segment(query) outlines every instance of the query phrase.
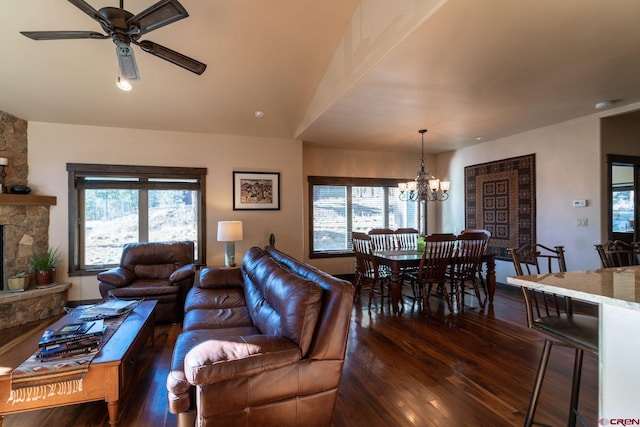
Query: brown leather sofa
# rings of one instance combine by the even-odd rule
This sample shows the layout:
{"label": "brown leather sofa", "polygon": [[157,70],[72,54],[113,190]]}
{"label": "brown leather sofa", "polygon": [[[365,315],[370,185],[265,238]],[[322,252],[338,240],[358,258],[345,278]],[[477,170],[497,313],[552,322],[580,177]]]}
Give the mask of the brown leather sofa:
{"label": "brown leather sofa", "polygon": [[241,268],[206,268],[201,270],[198,283],[189,291],[186,299],[183,329],[176,342],[167,382],[169,410],[178,416],[178,425],[217,426],[331,426],[342,373],[354,294],[354,288],[350,282],[338,279],[270,247],[263,249],[253,247],[246,253]]}
{"label": "brown leather sofa", "polygon": [[163,323],[178,323],[182,321],[184,304],[186,294],[193,285],[195,276],[194,255],[194,243],[190,241],[175,241],[171,242],[147,242],[124,244],[120,266],[98,274],[99,288],[102,297],[106,299],[111,296],[121,299],[136,299],[157,300],[156,313],[156,321]]}

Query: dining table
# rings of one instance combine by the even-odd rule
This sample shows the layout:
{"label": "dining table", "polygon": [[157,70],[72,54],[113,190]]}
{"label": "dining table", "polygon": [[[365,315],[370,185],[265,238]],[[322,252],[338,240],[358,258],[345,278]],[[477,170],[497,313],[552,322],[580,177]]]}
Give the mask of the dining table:
{"label": "dining table", "polygon": [[573,271],[551,274],[542,274],[507,277],[507,283],[565,296],[584,301],[598,304],[599,344],[599,417],[601,425],[640,425],[640,364],[636,361],[640,350],[640,266]]}
{"label": "dining table", "polygon": [[[382,250],[372,252],[373,256],[379,265],[388,266],[391,272],[390,283],[390,292],[391,306],[394,314],[400,313],[400,306],[402,287],[401,274],[403,269],[418,267],[424,251],[412,250]],[[495,272],[495,254],[488,252],[481,256],[481,262],[486,268],[486,283],[489,302],[493,303],[496,285]]]}

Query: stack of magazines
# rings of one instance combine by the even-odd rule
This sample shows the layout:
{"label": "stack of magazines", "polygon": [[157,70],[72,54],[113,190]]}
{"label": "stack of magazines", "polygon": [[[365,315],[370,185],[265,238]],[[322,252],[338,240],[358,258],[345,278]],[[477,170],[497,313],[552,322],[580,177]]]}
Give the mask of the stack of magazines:
{"label": "stack of magazines", "polygon": [[70,314],[79,321],[88,321],[100,319],[105,319],[122,315],[131,311],[143,301],[141,300],[122,300],[115,298],[110,298],[98,304],[79,306],[72,309],[65,309]]}
{"label": "stack of magazines", "polygon": [[99,349],[101,339],[106,327],[103,320],[99,319],[94,321],[81,322],[65,325],[56,330],[46,330],[39,342],[39,349],[35,357],[42,361],[54,360],[79,354],[95,352]]}

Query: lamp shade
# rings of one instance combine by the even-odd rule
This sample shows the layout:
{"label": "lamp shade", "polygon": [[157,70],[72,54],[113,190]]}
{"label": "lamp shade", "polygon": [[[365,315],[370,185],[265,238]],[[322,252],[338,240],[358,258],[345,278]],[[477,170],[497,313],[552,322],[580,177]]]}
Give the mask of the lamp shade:
{"label": "lamp shade", "polygon": [[243,238],[243,225],[242,221],[218,221],[217,240],[224,242],[241,241]]}

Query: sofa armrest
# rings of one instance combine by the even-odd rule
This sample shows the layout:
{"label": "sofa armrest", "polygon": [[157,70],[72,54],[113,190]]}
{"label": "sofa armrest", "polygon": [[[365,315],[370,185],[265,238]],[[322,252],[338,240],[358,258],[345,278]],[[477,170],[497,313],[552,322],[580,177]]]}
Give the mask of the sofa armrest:
{"label": "sofa armrest", "polygon": [[211,267],[201,269],[197,286],[201,288],[208,288],[213,289],[218,288],[241,287],[243,281],[240,267],[232,268],[225,268]]}
{"label": "sofa armrest", "polygon": [[118,267],[102,272],[97,275],[97,279],[100,281],[116,287],[118,288],[126,286],[132,283],[137,277],[134,272],[123,267]]}
{"label": "sofa armrest", "polygon": [[192,264],[188,264],[179,268],[172,273],[169,277],[169,281],[174,284],[183,280],[188,279],[195,276],[195,266]]}
{"label": "sofa armrest", "polygon": [[235,378],[248,377],[264,371],[278,368],[295,363],[301,359],[301,350],[294,342],[284,337],[259,335],[250,335],[248,336],[229,337],[218,340],[208,340],[196,346],[187,353],[184,361],[185,377],[192,385],[205,385],[212,384]]}

